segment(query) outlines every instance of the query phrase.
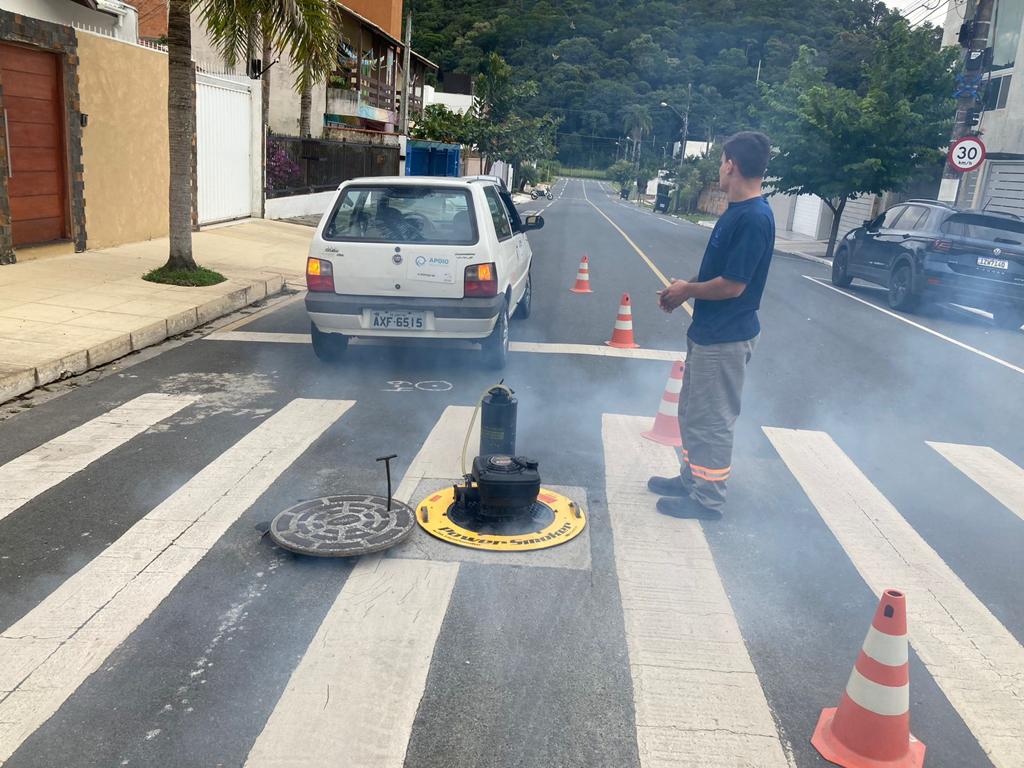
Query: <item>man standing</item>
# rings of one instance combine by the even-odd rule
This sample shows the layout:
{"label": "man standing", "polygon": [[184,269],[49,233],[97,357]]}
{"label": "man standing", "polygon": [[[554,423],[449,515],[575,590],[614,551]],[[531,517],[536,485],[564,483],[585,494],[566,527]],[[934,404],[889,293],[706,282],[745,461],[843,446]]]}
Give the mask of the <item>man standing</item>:
{"label": "man standing", "polygon": [[730,472],[735,420],[739,416],[745,371],[761,331],[757,313],[769,270],[775,240],[775,226],[772,211],[762,195],[763,178],[770,155],[770,140],[762,133],[741,131],[724,142],[718,180],[730,204],[717,223],[707,246],[697,278],[689,281],[677,280],[658,294],[660,307],[669,314],[690,298],[694,299],[693,320],[688,332],[686,364],[678,412],[683,440],[680,475],[672,478],[651,477],[648,489],[664,497],[656,505],[661,513],[683,518],[720,519]]}

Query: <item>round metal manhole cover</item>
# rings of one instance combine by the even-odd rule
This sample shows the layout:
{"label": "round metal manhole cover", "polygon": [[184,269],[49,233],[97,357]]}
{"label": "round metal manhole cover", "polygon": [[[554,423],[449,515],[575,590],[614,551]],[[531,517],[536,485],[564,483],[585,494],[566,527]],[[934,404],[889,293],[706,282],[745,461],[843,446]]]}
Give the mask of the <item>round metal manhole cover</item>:
{"label": "round metal manhole cover", "polygon": [[386,498],[373,495],[337,495],[305,501],[282,512],[273,520],[269,532],[273,540],[282,547],[296,553],[324,557],[350,557],[378,552],[399,543],[409,535],[415,526],[414,510],[402,503],[392,499],[390,512]]}

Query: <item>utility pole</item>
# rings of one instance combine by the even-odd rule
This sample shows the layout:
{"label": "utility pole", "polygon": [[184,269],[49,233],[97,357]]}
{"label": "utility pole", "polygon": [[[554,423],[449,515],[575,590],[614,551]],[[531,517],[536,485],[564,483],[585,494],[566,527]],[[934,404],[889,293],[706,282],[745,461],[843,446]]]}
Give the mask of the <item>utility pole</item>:
{"label": "utility pole", "polygon": [[680,180],[684,166],[686,145],[688,134],[688,125],[692,93],[692,82],[688,84],[688,92],[686,105],[683,117],[681,140],[679,172]]}
{"label": "utility pole", "polygon": [[411,73],[412,14],[411,10],[406,16],[403,56],[402,98],[400,106],[399,127],[400,134],[408,135],[409,108],[411,97],[411,86],[412,82]]}
{"label": "utility pole", "polygon": [[[960,30],[959,41],[964,50],[962,74],[958,78],[956,113],[950,143],[971,133],[980,115],[978,108],[981,102],[980,88],[989,57],[988,47],[995,0],[975,0],[975,13],[973,18],[964,22]],[[944,168],[939,198],[948,202],[956,202],[963,173],[957,171],[947,162]]]}

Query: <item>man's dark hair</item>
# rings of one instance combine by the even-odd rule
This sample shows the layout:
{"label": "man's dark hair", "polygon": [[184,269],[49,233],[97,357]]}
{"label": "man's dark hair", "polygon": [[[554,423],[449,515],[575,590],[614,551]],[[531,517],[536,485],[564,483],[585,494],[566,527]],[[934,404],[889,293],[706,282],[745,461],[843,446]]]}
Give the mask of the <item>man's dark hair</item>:
{"label": "man's dark hair", "polygon": [[765,134],[753,131],[742,131],[731,136],[723,143],[723,152],[726,158],[735,163],[743,177],[750,179],[762,178],[765,174],[771,151],[770,141]]}

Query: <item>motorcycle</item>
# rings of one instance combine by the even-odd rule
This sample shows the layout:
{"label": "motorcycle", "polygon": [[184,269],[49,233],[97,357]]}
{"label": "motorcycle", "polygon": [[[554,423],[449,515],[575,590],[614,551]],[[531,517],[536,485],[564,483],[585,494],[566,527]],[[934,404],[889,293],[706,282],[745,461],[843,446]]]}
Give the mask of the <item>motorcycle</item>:
{"label": "motorcycle", "polygon": [[538,188],[536,187],[531,190],[530,195],[532,200],[536,200],[540,197],[545,197],[549,200],[553,200],[553,195],[550,188]]}

